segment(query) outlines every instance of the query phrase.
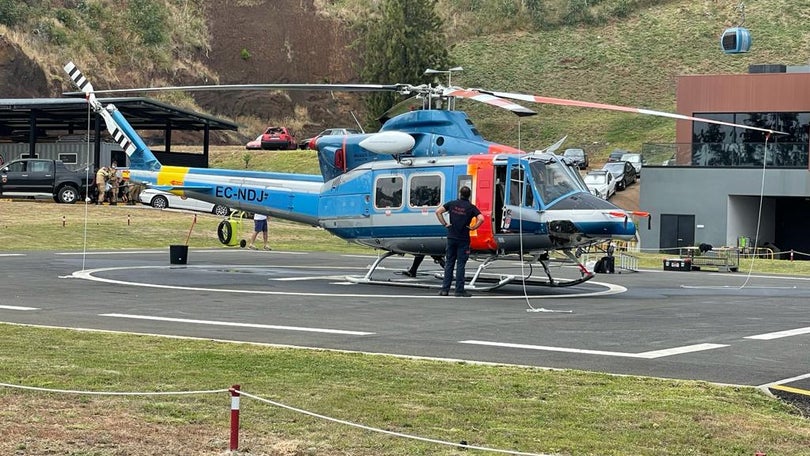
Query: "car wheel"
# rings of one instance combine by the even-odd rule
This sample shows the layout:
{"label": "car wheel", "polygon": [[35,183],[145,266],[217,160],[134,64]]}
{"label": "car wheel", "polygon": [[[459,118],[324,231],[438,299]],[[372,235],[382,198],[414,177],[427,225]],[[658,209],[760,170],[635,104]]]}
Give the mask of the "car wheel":
{"label": "car wheel", "polygon": [[169,204],[167,198],[161,195],[157,195],[152,199],[151,203],[150,203],[152,207],[159,209],[163,209],[168,208]]}
{"label": "car wheel", "polygon": [[70,185],[66,185],[59,190],[57,194],[58,202],[65,204],[72,204],[76,202],[79,198],[79,194],[77,189]]}
{"label": "car wheel", "polygon": [[215,205],[213,208],[212,213],[218,216],[225,217],[229,215],[230,215],[230,210],[227,206],[221,205]]}

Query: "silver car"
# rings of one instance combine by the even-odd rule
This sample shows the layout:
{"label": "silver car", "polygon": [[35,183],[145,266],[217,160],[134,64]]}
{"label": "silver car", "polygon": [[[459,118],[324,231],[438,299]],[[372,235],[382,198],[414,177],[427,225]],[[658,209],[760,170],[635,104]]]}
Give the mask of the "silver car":
{"label": "silver car", "polygon": [[643,158],[641,154],[637,153],[626,153],[621,156],[620,161],[625,161],[630,162],[633,166],[636,172],[636,177],[640,179],[640,175],[643,163]]}

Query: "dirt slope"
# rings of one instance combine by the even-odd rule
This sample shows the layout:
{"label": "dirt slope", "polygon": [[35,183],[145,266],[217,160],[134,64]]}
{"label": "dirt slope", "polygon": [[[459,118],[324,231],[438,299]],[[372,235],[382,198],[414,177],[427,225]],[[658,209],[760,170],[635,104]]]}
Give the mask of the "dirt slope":
{"label": "dirt slope", "polygon": [[[275,0],[271,2],[238,2],[237,1],[209,2],[207,11],[212,49],[202,60],[219,75],[221,84],[276,83],[336,83],[357,82],[354,66],[358,60],[357,53],[349,47],[353,38],[345,25],[319,15],[312,0]],[[202,93],[195,96],[200,104],[213,109],[220,114],[235,118],[239,116],[254,116],[266,119],[270,123],[296,116],[296,104],[299,117],[309,117],[311,122],[298,131],[300,137],[316,133],[326,127],[355,124],[349,112],[360,108],[355,95],[294,91],[275,93],[260,92]],[[259,3],[242,7],[240,3]]]}

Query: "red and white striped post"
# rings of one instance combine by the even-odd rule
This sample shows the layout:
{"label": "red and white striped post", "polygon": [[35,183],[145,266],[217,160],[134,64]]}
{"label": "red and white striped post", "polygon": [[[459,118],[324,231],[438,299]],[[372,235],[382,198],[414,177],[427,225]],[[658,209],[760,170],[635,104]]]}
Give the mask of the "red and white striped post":
{"label": "red and white striped post", "polygon": [[234,451],[238,450],[239,432],[239,419],[240,385],[237,384],[232,386],[229,390],[231,394],[231,404],[230,427],[230,437],[229,450]]}

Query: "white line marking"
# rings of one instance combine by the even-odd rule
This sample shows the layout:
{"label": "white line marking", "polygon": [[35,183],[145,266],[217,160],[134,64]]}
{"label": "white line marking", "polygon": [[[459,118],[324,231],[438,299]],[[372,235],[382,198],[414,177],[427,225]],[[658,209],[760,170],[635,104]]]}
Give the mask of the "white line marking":
{"label": "white line marking", "polygon": [[[81,252],[54,252],[55,255],[69,256],[114,255],[139,254],[165,254],[169,251],[165,249],[159,250],[127,250],[105,251]],[[252,250],[244,249],[198,249],[200,250],[191,249],[190,252],[203,253],[222,253],[245,252],[253,252]],[[280,254],[301,255],[306,255],[310,253],[306,252],[298,252],[274,250],[272,253]]]}
{"label": "white line marking", "polygon": [[762,334],[750,336],[745,337],[745,339],[764,340],[771,340],[780,338],[806,334],[810,333],[810,327],[804,327],[795,329]]}
{"label": "white line marking", "polygon": [[348,335],[359,335],[363,336],[376,334],[372,332],[353,331],[330,329],[301,327],[242,323],[188,319],[170,318],[151,316],[112,313],[111,313],[109,314],[100,314],[100,316],[118,318],[146,320],[197,324],[206,325],[221,326],[244,327],[266,329],[324,333]]}
{"label": "white line marking", "polygon": [[[215,339],[203,337],[184,336],[126,331],[107,330],[88,328],[42,325],[7,322],[0,322],[0,325],[9,325],[23,327],[29,327],[106,334],[112,334],[156,337],[175,340],[187,340],[208,342],[217,342],[264,347],[283,348],[340,353],[360,354],[389,357],[412,360],[422,360],[453,363],[457,364],[461,362],[468,364],[484,366],[507,366],[534,370],[539,369],[549,371],[564,371],[568,369],[551,367],[501,362],[492,362],[472,360],[460,358],[447,358],[364,351],[284,344],[266,343],[224,339]],[[707,382],[714,385],[746,388],[752,385],[715,382]],[[603,372],[591,371],[597,373],[617,377],[628,377],[628,375]],[[668,377],[654,377],[664,379],[670,379],[680,381],[684,380]]]}
{"label": "white line marking", "polygon": [[758,388],[768,388],[772,386],[786,384],[805,379],[810,378],[810,373],[796,376],[789,378],[783,379],[768,383],[758,386]]}
{"label": "white line marking", "polygon": [[[313,297],[322,296],[336,296],[345,297],[414,299],[414,294],[404,294],[400,295],[390,294],[348,293],[323,293],[233,289],[226,289],[203,287],[193,287],[135,282],[98,277],[94,275],[110,271],[154,269],[160,270],[185,269],[207,269],[218,270],[239,268],[252,269],[259,269],[263,266],[249,265],[182,265],[178,266],[131,266],[90,269],[73,272],[70,277],[98,282],[120,285],[127,285],[163,289],[200,291],[224,293]],[[529,295],[529,299],[573,299],[587,297],[611,295],[626,292],[626,288],[619,285],[592,281],[588,284],[604,287],[606,290],[566,295]],[[526,296],[521,295],[507,296],[492,296],[481,294],[480,297],[490,300],[525,300]],[[297,269],[323,269],[327,267],[307,266],[287,266],[284,268]],[[448,299],[437,295],[421,296],[418,299]],[[328,269],[357,269],[365,271],[367,268],[347,267],[328,267]]]}
{"label": "white line marking", "polygon": [[595,355],[633,358],[642,359],[653,359],[662,357],[713,349],[726,347],[729,345],[713,344],[706,343],[640,353],[631,353],[581,349],[558,347],[494,342],[471,340],[465,340],[458,343],[467,344],[480,345],[509,348],[514,348],[560,352]]}
{"label": "white line marking", "polygon": [[25,254],[0,254],[0,257],[4,257],[21,256],[25,256]]}
{"label": "white line marking", "polygon": [[324,280],[340,280],[345,279],[346,275],[327,275],[323,276],[311,276],[295,277],[279,278],[267,279],[273,281],[279,281],[283,282],[290,281],[288,282],[297,281]]}
{"label": "white line marking", "polygon": [[16,306],[0,305],[0,309],[9,310],[29,311],[36,310],[40,310],[39,308],[29,307]]}

